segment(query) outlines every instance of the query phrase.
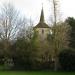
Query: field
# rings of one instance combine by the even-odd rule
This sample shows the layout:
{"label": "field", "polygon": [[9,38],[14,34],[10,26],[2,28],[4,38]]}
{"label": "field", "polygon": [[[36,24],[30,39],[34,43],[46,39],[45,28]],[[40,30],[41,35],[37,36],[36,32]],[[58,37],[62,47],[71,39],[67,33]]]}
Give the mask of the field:
{"label": "field", "polygon": [[28,72],[24,71],[0,71],[0,75],[75,75],[75,72],[47,72],[41,71],[43,72],[39,71],[31,71],[33,72],[27,71]]}

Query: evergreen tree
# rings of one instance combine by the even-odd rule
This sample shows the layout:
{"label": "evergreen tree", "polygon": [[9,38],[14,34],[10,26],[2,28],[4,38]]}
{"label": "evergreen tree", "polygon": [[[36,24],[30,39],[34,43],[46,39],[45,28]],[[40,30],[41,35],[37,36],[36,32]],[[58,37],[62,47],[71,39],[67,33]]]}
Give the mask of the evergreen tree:
{"label": "evergreen tree", "polygon": [[66,20],[66,21],[71,27],[71,32],[70,37],[71,35],[70,44],[69,46],[74,49],[75,49],[75,19],[72,17],[68,17]]}

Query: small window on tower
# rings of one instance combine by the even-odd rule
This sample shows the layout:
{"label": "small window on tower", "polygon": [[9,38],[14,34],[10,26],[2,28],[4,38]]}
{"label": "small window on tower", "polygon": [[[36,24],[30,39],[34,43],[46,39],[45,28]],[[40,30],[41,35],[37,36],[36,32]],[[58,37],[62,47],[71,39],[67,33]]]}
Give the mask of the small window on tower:
{"label": "small window on tower", "polygon": [[44,30],[42,28],[42,34],[44,34]]}

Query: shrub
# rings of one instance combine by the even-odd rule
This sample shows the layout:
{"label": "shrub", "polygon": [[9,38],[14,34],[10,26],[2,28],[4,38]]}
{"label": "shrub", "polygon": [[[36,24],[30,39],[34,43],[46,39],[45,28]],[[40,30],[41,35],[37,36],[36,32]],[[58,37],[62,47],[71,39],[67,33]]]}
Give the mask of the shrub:
{"label": "shrub", "polygon": [[62,50],[64,51],[60,52],[59,57],[59,62],[63,70],[70,71],[74,71],[75,69],[75,51],[73,50],[69,50],[71,49],[67,50]]}

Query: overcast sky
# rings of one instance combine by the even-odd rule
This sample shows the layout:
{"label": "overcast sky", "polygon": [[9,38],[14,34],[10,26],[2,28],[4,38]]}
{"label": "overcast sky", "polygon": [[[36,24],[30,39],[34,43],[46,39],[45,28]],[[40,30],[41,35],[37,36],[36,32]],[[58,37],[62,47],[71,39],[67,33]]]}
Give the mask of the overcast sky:
{"label": "overcast sky", "polygon": [[[32,20],[35,20],[36,19],[35,23],[36,22],[40,21],[39,20],[41,10],[42,6],[42,2],[43,4],[43,6],[45,18],[47,20],[49,15],[51,15],[51,9],[50,11],[51,6],[51,2],[50,4],[48,0],[0,0],[0,5],[1,7],[2,3],[8,3],[9,2],[13,4],[21,13],[23,15],[27,16],[27,18],[30,18],[30,16]],[[60,9],[59,9],[61,13],[60,13],[64,19],[69,16],[73,17],[71,16],[75,17],[75,0],[60,0]]]}

